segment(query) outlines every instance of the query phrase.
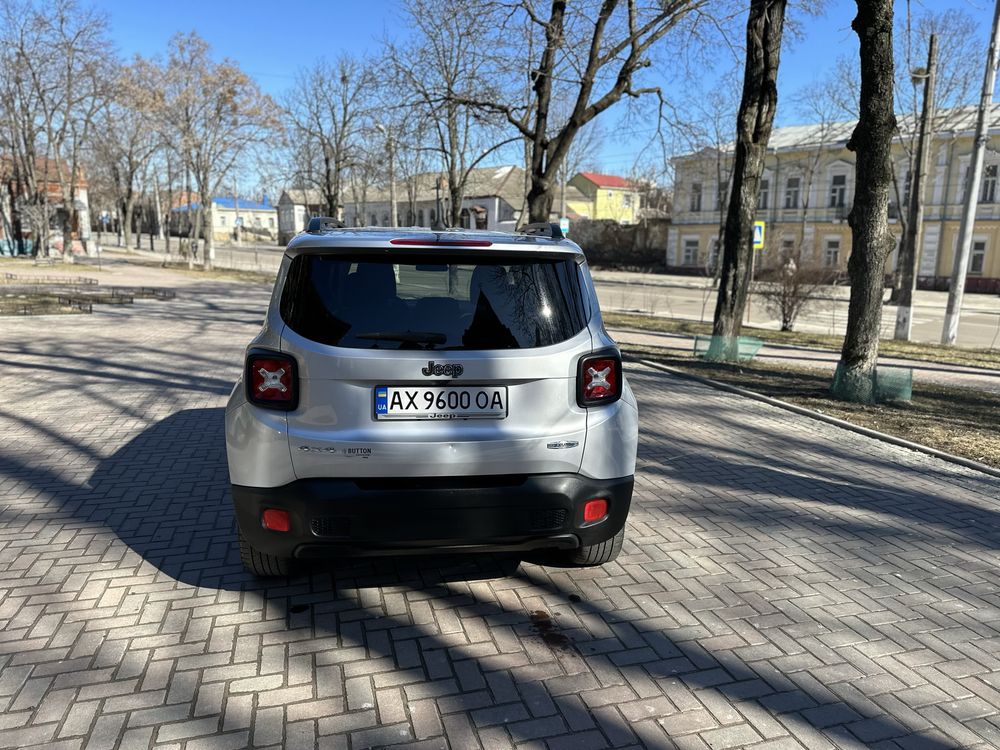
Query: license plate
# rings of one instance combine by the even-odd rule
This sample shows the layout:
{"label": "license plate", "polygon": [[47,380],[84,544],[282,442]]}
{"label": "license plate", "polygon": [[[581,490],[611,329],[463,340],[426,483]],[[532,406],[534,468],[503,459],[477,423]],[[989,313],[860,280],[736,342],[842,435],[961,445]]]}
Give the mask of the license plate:
{"label": "license plate", "polygon": [[477,418],[502,419],[507,416],[507,390],[506,386],[496,387],[421,387],[377,386],[374,391],[375,411],[376,419],[419,420],[440,420]]}

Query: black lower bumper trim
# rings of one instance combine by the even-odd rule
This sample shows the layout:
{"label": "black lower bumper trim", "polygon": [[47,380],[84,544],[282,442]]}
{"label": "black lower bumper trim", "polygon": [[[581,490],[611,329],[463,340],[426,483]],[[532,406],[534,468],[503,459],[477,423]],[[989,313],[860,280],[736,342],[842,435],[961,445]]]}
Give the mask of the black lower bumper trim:
{"label": "black lower bumper trim", "polygon": [[[429,552],[524,552],[543,549],[568,549],[605,542],[624,526],[632,499],[633,477],[597,481],[575,474],[526,475],[498,482],[496,477],[465,477],[459,484],[442,478],[415,478],[380,484],[361,479],[302,479],[277,488],[231,487],[238,522],[247,541],[261,552],[283,557],[359,556]],[[269,508],[288,510],[291,521],[290,532],[275,532],[261,526],[262,512]],[[608,516],[596,523],[583,523],[583,505],[594,497],[608,500]]]}

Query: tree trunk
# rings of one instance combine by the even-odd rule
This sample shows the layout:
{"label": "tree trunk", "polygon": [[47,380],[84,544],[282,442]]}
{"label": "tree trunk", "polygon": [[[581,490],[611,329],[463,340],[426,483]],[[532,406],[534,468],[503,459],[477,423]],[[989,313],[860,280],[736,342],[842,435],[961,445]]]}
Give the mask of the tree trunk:
{"label": "tree trunk", "polygon": [[214,266],[215,255],[214,236],[214,229],[213,212],[211,200],[204,204],[204,221],[205,243],[203,263],[205,270],[211,270]]}
{"label": "tree trunk", "polygon": [[74,212],[71,204],[70,207],[66,212],[62,224],[63,249],[62,256],[62,262],[72,263],[74,260],[72,250],[72,227]]}
{"label": "tree trunk", "polygon": [[141,202],[136,206],[135,217],[135,250],[141,250],[141,238],[145,208]]}
{"label": "tree trunk", "polygon": [[531,174],[531,186],[526,199],[528,208],[528,223],[549,222],[554,199],[554,195],[551,190],[551,185],[544,175]]}
{"label": "tree trunk", "polygon": [[711,359],[737,360],[738,342],[751,279],[753,230],[761,180],[777,102],[776,80],[780,59],[780,48],[787,0],[751,0],[747,26],[747,53],[742,97],[737,118],[737,135],[726,222],[723,239],[723,262],[713,326],[713,338],[709,353]]}
{"label": "tree trunk", "polygon": [[834,396],[842,400],[871,403],[875,396],[875,371],[878,353],[885,264],[893,244],[888,225],[889,191],[892,179],[890,149],[896,125],[893,109],[894,98],[893,23],[893,0],[857,0],[858,13],[851,25],[860,39],[860,64],[861,82],[859,121],[846,147],[857,154],[854,204],[848,218],[852,233],[852,251],[848,265],[851,290],[847,326],[838,372],[831,389]]}
{"label": "tree trunk", "polygon": [[121,228],[124,235],[124,246],[126,250],[131,246],[132,226],[134,207],[132,201],[125,201],[122,205],[121,213],[123,214],[124,218],[121,223]]}

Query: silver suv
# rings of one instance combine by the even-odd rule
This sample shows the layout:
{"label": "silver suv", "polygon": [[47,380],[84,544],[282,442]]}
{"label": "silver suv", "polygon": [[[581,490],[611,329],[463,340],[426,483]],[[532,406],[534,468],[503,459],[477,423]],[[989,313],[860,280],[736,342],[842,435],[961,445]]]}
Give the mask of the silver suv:
{"label": "silver suv", "polygon": [[227,454],[243,562],[257,575],[286,575],[292,559],[440,551],[507,552],[521,556],[537,550],[568,565],[595,565],[612,561],[621,549],[632,493],[638,434],[637,404],[622,372],[620,353],[605,331],[585,258],[578,246],[562,237],[558,225],[530,225],[524,233],[382,228],[344,229],[330,219],[316,219],[287,246],[263,327],[247,348],[243,375],[231,394],[226,413]]}

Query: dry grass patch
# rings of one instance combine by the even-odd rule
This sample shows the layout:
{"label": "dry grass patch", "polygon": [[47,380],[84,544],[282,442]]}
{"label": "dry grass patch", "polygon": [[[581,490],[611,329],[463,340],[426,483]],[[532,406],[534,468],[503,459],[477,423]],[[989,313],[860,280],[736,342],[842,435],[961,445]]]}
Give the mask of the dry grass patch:
{"label": "dry grass patch", "polygon": [[[1000,349],[971,349],[913,342],[903,342],[887,339],[880,342],[880,355],[890,357],[908,358],[914,360],[990,368],[1000,368]],[[711,323],[634,314],[610,313],[601,313],[607,327],[689,335],[711,335]],[[757,337],[769,343],[831,350],[839,353],[843,337],[820,334],[778,331],[747,326],[743,326],[743,335]]]}

